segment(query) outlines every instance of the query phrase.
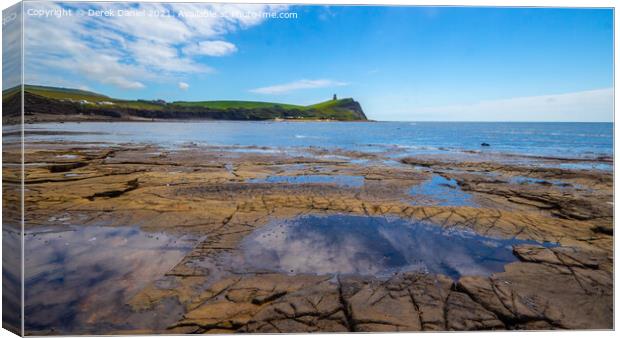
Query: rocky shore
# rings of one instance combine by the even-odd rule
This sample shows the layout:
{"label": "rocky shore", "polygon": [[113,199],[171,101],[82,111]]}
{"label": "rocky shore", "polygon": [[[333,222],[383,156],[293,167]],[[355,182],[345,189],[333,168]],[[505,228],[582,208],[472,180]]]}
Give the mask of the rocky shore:
{"label": "rocky shore", "polygon": [[[142,280],[137,290],[123,298],[124,306],[116,311],[90,314],[89,323],[80,323],[83,330],[101,333],[192,333],[462,330],[561,329],[613,329],[613,174],[609,171],[561,167],[562,159],[475,158],[455,159],[427,155],[388,160],[380,154],[314,149],[295,154],[269,149],[185,146],[175,149],[139,144],[113,145],[45,142],[26,145],[26,231],[33,233],[55,227],[103,225],[115,227],[137,226],[143,231],[195,236],[196,243],[186,256],[155,280]],[[337,215],[376,217],[395,217],[412,222],[424,222],[446,230],[458,229],[493,238],[531,241],[511,248],[516,260],[492,275],[462,275],[456,280],[440,273],[401,270],[390,276],[290,273],[275,271],[241,269],[230,262],[239,254],[242,240],[270,222],[307,215]],[[4,166],[4,185],[19,184],[19,167]],[[6,144],[3,153],[6,163],[19,163],[19,148]],[[27,328],[29,334],[62,334],[62,328]],[[456,193],[466,196],[466,203],[452,203],[448,197]],[[12,203],[14,195],[4,194],[3,203]],[[26,310],[35,311],[39,308],[34,304]]]}

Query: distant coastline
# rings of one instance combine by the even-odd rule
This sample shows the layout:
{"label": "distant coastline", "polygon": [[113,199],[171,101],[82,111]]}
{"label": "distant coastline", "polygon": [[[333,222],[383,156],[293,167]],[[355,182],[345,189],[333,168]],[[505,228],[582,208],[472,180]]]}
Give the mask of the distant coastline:
{"label": "distant coastline", "polygon": [[[336,98],[312,105],[305,106],[270,102],[246,101],[202,101],[194,102],[182,101],[168,102],[161,100],[124,100],[112,98],[98,93],[76,89],[27,85],[24,88],[24,123],[99,121],[103,122],[126,121],[220,120],[253,121],[368,121],[359,102],[351,98],[338,99]],[[3,124],[20,123],[21,105],[20,87],[3,90]]]}

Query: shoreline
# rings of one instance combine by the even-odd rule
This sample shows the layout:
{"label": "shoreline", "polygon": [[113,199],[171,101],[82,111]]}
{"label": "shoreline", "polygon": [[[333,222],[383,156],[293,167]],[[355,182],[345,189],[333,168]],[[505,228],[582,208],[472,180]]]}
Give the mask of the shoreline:
{"label": "shoreline", "polygon": [[[115,118],[111,119],[101,118],[90,118],[82,119],[69,116],[61,116],[57,119],[43,120],[28,120],[27,118],[23,125],[34,125],[52,123],[56,123],[60,124],[67,123],[83,123],[87,122],[100,123],[129,122],[144,122],[161,123],[172,122],[176,123],[181,122],[187,123],[202,122],[284,122],[294,122],[298,123],[305,122],[330,122],[353,123],[366,123],[385,122],[387,121],[365,120],[340,120],[318,119],[256,119],[254,120],[230,119],[149,119],[128,118],[124,119]],[[8,126],[15,125],[21,125],[20,121],[5,120],[2,124]]]}
{"label": "shoreline", "polygon": [[[611,166],[610,170],[597,168],[583,168],[583,169],[608,171],[613,169],[614,160],[612,155],[603,153],[595,154],[585,154],[581,157],[561,157],[527,152],[521,153],[492,149],[472,149],[450,148],[442,146],[418,146],[418,150],[437,151],[433,153],[416,153],[416,151],[406,151],[411,147],[398,144],[369,144],[365,146],[377,146],[385,148],[383,152],[388,152],[392,149],[398,149],[403,153],[401,158],[411,156],[430,161],[435,157],[443,160],[446,155],[453,154],[465,156],[459,161],[467,161],[469,156],[475,162],[509,161],[511,159],[531,160],[540,164],[547,164],[549,169],[558,168],[561,163],[591,163]],[[245,149],[249,150],[256,149],[286,152],[290,149],[312,153],[326,153],[347,155],[365,151],[364,150],[352,149],[333,146],[312,146],[308,147],[300,146],[287,147],[266,145],[248,144],[213,144],[191,141],[174,147],[206,147],[210,149]],[[43,139],[36,139],[37,136],[65,136],[94,135],[113,135],[114,133],[94,131],[76,131],[25,129],[26,137],[35,136],[33,140],[25,139],[25,143],[41,143],[50,142]],[[21,135],[21,131],[3,132],[3,137],[15,137]],[[375,153],[366,153],[366,157],[376,157]],[[157,146],[157,144],[150,142],[144,142],[151,146]],[[83,142],[92,143],[84,141],[74,141],[75,145]],[[4,142],[10,145],[9,139]],[[68,141],[53,141],[63,143]],[[236,121],[223,121],[227,123]],[[422,160],[420,165],[425,164]],[[221,122],[219,121],[207,121],[211,122]],[[255,121],[259,122],[269,122],[267,121]],[[183,123],[186,121],[177,121]]]}
{"label": "shoreline", "polygon": [[[57,123],[61,124],[67,122],[161,122],[209,122],[213,121],[236,122],[260,122],[264,121],[275,122],[351,122],[362,123],[366,122],[381,123],[411,123],[415,124],[419,123],[424,124],[492,124],[602,124],[613,125],[614,121],[458,121],[454,120],[448,121],[412,120],[410,121],[376,120],[372,119],[362,120],[340,120],[318,119],[258,119],[254,120],[214,119],[150,119],[129,118],[125,119],[114,118],[104,119],[106,118],[88,119],[76,119],[69,115],[57,115],[53,114],[52,116],[58,116],[67,117],[61,120],[39,121],[26,121],[25,124],[36,124]],[[9,123],[5,121],[3,125],[17,125],[21,123]]]}

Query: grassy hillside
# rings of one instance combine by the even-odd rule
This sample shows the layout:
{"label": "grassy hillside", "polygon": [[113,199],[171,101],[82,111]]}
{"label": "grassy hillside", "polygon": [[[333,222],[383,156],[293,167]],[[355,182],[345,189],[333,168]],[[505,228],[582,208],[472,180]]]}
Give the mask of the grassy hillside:
{"label": "grassy hillside", "polygon": [[78,100],[82,99],[91,101],[96,102],[103,101],[107,101],[111,99],[104,95],[88,91],[76,89],[62,88],[51,87],[41,86],[27,85],[24,89],[29,92],[39,95],[56,99],[74,99]]}
{"label": "grassy hillside", "polygon": [[289,104],[285,104],[269,102],[253,101],[200,101],[194,102],[180,101],[176,101],[171,104],[186,107],[199,107],[215,109],[230,109],[241,108],[250,109],[273,108],[281,107],[284,108],[294,108],[301,109],[305,107],[296,105]]}
{"label": "grassy hillside", "polygon": [[44,97],[59,100],[87,101],[86,105],[90,105],[95,106],[103,103],[110,102],[123,107],[141,109],[163,109],[160,105],[149,103],[148,101],[138,100],[126,100],[114,99],[104,95],[88,91],[76,89],[51,87],[42,86],[26,85],[23,91]]}
{"label": "grassy hillside", "polygon": [[[167,102],[159,100],[124,100],[112,98],[95,92],[76,89],[26,85],[24,89],[24,106],[26,119],[33,122],[55,120],[116,120],[203,119],[243,120],[264,120],[275,119],[298,120],[329,120],[352,121],[367,120],[359,103],[352,99],[331,100],[307,106],[270,102],[248,101],[201,101],[191,102],[185,101]],[[3,108],[16,108],[20,106],[19,88],[14,88],[3,91]],[[19,109],[8,109],[12,111],[19,111]]]}

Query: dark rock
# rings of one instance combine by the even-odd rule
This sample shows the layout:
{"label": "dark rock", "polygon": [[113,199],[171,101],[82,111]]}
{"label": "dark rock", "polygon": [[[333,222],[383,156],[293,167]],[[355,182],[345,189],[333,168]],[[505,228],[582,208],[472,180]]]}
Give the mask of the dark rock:
{"label": "dark rock", "polygon": [[595,232],[604,234],[608,235],[613,236],[613,227],[611,226],[602,225],[598,225],[594,227],[591,229]]}
{"label": "dark rock", "polygon": [[48,167],[49,171],[52,173],[57,173],[68,172],[74,169],[80,168],[88,165],[88,163],[80,162],[75,162],[77,163],[58,164],[52,165]]}

